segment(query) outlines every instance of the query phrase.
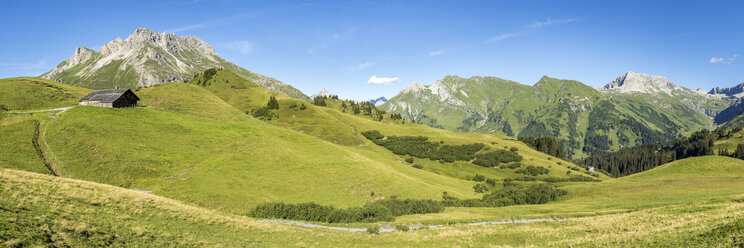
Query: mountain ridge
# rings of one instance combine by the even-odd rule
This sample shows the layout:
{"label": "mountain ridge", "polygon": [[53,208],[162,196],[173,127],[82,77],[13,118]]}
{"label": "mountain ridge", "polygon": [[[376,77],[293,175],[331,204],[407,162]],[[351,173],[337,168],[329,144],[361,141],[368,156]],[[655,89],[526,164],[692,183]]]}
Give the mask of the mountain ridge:
{"label": "mountain ridge", "polygon": [[[405,88],[380,108],[389,112],[400,114],[410,121],[414,121],[434,127],[457,131],[505,134],[511,136],[546,136],[557,137],[570,155],[582,156],[640,143],[658,143],[697,130],[714,126],[713,117],[734,103],[735,99],[707,94],[676,85],[664,77],[632,72],[627,72],[599,89],[574,80],[556,79],[544,76],[532,86],[493,77],[471,77],[466,79],[456,76],[447,76],[429,86],[415,82]],[[597,118],[615,120],[614,124]],[[603,115],[601,111],[612,111]]]}
{"label": "mountain ridge", "polygon": [[213,47],[204,41],[194,36],[178,36],[169,32],[158,33],[152,30],[144,28],[138,28],[125,39],[117,38],[107,43],[97,51],[83,47],[77,47],[73,55],[48,72],[41,75],[42,78],[82,87],[96,89],[119,87],[138,88],[147,87],[161,83],[180,81],[187,81],[197,74],[211,68],[223,68],[231,71],[265,88],[283,93],[292,97],[309,100],[307,96],[295,88],[278,80],[244,69],[225,60],[218,56]]}

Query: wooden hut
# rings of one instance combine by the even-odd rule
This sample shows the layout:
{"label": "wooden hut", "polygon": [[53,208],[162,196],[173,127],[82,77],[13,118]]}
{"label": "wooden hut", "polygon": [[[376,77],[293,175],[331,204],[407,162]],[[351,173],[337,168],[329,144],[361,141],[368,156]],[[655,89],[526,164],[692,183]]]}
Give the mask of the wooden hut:
{"label": "wooden hut", "polygon": [[120,89],[97,90],[94,91],[79,100],[79,105],[93,106],[113,108],[132,107],[136,106],[139,99],[130,89]]}

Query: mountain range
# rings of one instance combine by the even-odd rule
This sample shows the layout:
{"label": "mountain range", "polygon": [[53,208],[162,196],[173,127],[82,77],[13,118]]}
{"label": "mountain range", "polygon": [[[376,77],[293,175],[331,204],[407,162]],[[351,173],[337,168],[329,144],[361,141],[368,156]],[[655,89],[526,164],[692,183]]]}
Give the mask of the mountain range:
{"label": "mountain range", "polygon": [[[709,92],[688,89],[674,84],[664,77],[631,72],[627,72],[601,88],[595,88],[576,81],[544,77],[531,86],[495,77],[472,77],[467,79],[456,76],[448,76],[428,86],[415,82],[390,99],[382,97],[369,101],[387,112],[400,114],[407,120],[453,131],[501,134],[511,136],[548,136],[556,138],[571,158],[579,158],[637,144],[662,143],[697,130],[713,128],[736,118],[744,109],[744,103],[737,99],[744,91],[744,84],[729,88],[715,88]],[[177,36],[168,32],[160,33],[144,28],[139,28],[125,39],[118,38],[106,44],[97,51],[79,46],[71,57],[40,77],[76,86],[94,89],[119,87],[138,88],[148,87],[162,83],[188,81],[209,68],[224,69],[267,89],[298,99],[311,100],[308,96],[290,85],[233,64],[219,57],[209,44],[193,36]],[[311,97],[335,95],[326,88]]]}
{"label": "mountain range", "polygon": [[[444,129],[467,132],[493,133],[511,136],[544,136],[555,137],[566,150],[569,157],[579,158],[637,144],[662,143],[696,130],[713,128],[740,114],[736,97],[723,94],[709,94],[701,90],[691,90],[668,81],[665,77],[632,72],[627,72],[601,88],[595,88],[576,81],[544,77],[531,86],[495,77],[472,77],[467,79],[455,76],[448,76],[428,86],[415,82],[407,87],[380,107],[388,112],[401,114],[408,120]],[[718,92],[735,92],[735,89],[718,89]],[[716,119],[720,112],[730,117]]]}

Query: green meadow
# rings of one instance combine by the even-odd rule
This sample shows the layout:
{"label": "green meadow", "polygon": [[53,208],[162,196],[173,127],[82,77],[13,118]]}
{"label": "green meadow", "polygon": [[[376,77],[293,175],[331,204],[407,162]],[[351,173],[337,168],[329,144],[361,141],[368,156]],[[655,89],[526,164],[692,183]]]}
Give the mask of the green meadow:
{"label": "green meadow", "polygon": [[[590,173],[574,163],[536,151],[513,137],[476,133],[460,133],[392,119],[387,115],[381,122],[367,115],[350,113],[339,100],[329,99],[325,107],[267,90],[229,72],[220,70],[207,79],[203,74],[186,83],[168,83],[135,91],[144,107],[115,109],[79,106],[63,112],[22,113],[29,110],[74,106],[89,90],[35,78],[0,79],[0,92],[12,92],[25,100],[0,99],[7,110],[0,110],[0,229],[0,247],[41,246],[308,246],[312,247],[367,246],[479,246],[589,247],[594,246],[738,246],[744,239],[744,161],[727,157],[709,156],[684,159],[626,177],[612,178],[600,173]],[[443,225],[434,228],[373,234],[265,223],[245,215],[255,206],[267,202],[304,203],[312,202],[341,208],[356,207],[386,198],[442,200],[443,193],[462,199],[480,198],[485,194],[474,192],[476,174],[498,182],[488,192],[499,190],[505,180],[527,185],[582,175],[592,178],[595,182],[566,181],[553,183],[568,193],[550,203],[499,207],[446,207],[443,212],[400,216],[389,222],[334,224],[349,227],[415,227],[425,225]],[[469,161],[450,162],[398,155],[360,135],[372,129],[388,136],[423,136],[436,143],[452,145],[483,143],[481,154],[502,149],[515,151],[524,159],[491,168],[478,166]],[[563,221],[494,225],[469,225],[474,222],[551,218]],[[279,108],[270,110],[273,118],[253,118],[254,111],[266,105],[271,96],[278,100]],[[550,171],[527,180],[517,171],[528,166],[542,166]],[[728,146],[740,141],[740,136],[734,135],[717,145]],[[61,175],[56,178],[44,162]]]}

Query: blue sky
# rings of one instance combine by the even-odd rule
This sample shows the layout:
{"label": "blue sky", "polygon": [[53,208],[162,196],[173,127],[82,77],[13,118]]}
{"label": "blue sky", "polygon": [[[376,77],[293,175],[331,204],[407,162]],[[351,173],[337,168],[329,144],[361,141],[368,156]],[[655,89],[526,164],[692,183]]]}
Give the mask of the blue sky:
{"label": "blue sky", "polygon": [[691,88],[729,87],[744,81],[744,50],[744,2],[740,1],[491,1],[316,1],[271,1],[171,0],[167,1],[92,1],[88,2],[64,1],[42,2],[12,1],[5,3],[0,28],[0,78],[20,76],[38,76],[71,56],[78,45],[96,49],[117,37],[125,38],[138,27],[200,37],[214,47],[220,56],[247,69],[271,76],[296,87],[309,95],[325,87],[337,94],[361,100],[379,96],[390,97],[415,80],[427,85],[447,75],[472,76],[495,76],[531,85],[544,75],[573,80],[600,87],[627,71],[664,75],[674,83]]}

